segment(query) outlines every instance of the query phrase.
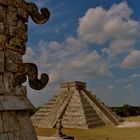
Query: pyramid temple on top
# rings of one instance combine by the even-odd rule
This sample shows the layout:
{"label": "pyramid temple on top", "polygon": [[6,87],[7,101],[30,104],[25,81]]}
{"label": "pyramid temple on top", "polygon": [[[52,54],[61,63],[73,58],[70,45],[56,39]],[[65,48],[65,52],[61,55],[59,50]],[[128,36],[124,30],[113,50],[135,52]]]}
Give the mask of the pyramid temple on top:
{"label": "pyramid temple on top", "polygon": [[87,90],[86,87],[86,83],[82,82],[74,81],[76,82],[69,82],[62,84],[61,83],[60,89],[56,95],[52,98],[41,108],[31,117],[33,124],[35,127],[46,128],[52,128],[56,127],[57,120],[61,120],[64,128],[73,128],[88,129],[101,126],[108,125],[118,125],[124,120],[118,116],[109,108],[102,103],[92,92]]}

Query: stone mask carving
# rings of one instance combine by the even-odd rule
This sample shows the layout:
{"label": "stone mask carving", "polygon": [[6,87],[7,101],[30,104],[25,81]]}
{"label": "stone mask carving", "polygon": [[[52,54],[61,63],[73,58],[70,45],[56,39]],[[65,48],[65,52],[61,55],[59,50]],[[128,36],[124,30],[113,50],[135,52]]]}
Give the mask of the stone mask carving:
{"label": "stone mask carving", "polygon": [[3,58],[3,65],[0,69],[1,70],[0,72],[10,72],[14,75],[15,81],[15,83],[20,85],[24,82],[26,81],[26,77],[28,76],[30,86],[34,89],[39,90],[45,87],[48,82],[49,78],[47,74],[43,73],[41,76],[41,79],[38,79],[38,72],[37,67],[35,64],[31,63],[23,63],[22,59],[22,55],[24,55],[26,51],[26,45],[27,37],[28,25],[27,25],[29,17],[30,16],[33,21],[38,24],[42,24],[48,21],[50,14],[49,10],[46,8],[42,8],[39,13],[37,6],[33,3],[28,3],[23,0],[0,0],[0,50],[2,54]]}

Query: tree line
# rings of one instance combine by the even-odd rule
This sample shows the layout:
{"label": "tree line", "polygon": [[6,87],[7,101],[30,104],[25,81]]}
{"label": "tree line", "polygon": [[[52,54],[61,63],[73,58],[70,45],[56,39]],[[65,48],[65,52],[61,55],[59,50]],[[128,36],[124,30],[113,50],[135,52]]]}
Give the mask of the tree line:
{"label": "tree line", "polygon": [[131,106],[126,104],[121,107],[110,107],[115,113],[116,111],[116,114],[122,117],[135,116],[136,116],[140,115],[140,107],[138,106]]}
{"label": "tree line", "polygon": [[[110,107],[115,113],[116,111],[116,114],[122,117],[135,116],[140,115],[140,107],[138,106],[131,106],[126,104],[121,107]],[[42,107],[39,107],[28,111],[29,115],[31,116]]]}

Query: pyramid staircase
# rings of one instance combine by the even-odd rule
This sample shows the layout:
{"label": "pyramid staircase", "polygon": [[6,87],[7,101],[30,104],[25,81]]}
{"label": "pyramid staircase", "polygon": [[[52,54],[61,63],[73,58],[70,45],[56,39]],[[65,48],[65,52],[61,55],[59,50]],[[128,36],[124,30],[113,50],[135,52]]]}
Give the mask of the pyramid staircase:
{"label": "pyramid staircase", "polygon": [[36,112],[35,117],[32,117],[32,121],[34,122],[34,126],[37,127],[40,123],[43,119],[44,120],[53,107],[54,103],[55,104],[57,97],[57,95],[56,95],[48,101],[49,102],[45,104],[44,107],[40,108],[39,111]]}
{"label": "pyramid staircase", "polygon": [[70,102],[69,103],[65,112],[62,119],[62,123],[65,128],[91,128],[93,127],[105,125],[104,123],[86,99],[81,93],[82,92],[76,91],[75,92],[72,97]]}
{"label": "pyramid staircase", "polygon": [[62,84],[59,93],[49,100],[47,104],[46,104],[33,115],[31,119],[32,119],[33,124],[35,127],[50,128],[54,128],[56,125],[58,119],[61,119],[63,127],[68,128],[74,128],[87,129],[101,126],[106,125],[119,125],[123,120],[118,116],[110,109],[103,104],[98,98],[89,91],[86,90],[86,84],[82,82],[76,82],[78,81],[75,82]]}

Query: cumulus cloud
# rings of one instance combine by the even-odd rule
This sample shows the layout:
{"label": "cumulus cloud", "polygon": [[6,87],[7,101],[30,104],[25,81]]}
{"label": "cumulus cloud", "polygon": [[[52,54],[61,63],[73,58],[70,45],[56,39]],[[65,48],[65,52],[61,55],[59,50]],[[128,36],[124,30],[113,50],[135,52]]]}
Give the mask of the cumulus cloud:
{"label": "cumulus cloud", "polygon": [[103,44],[107,42],[110,42],[109,47],[102,50],[105,52],[110,56],[114,56],[128,52],[132,49],[137,37],[139,36],[140,26],[139,22],[131,18],[133,11],[128,7],[127,2],[121,2],[123,3],[113,5],[109,10],[107,10],[101,7],[94,8],[90,8],[86,13],[79,21],[79,26],[78,30],[79,38],[80,38],[86,42],[88,43],[92,43]]}
{"label": "cumulus cloud", "polygon": [[130,78],[140,78],[140,74],[136,73],[135,73],[131,75]]}
{"label": "cumulus cloud", "polygon": [[107,91],[110,93],[112,93],[113,89],[114,89],[114,85],[110,84],[112,85],[110,85],[107,87]]}
{"label": "cumulus cloud", "polygon": [[[65,42],[61,43],[61,44],[55,41],[48,43],[44,41],[40,41],[38,45],[38,51],[36,52],[31,49],[32,48],[27,49],[27,53],[24,57],[24,61],[28,61],[32,62],[33,61],[38,65],[39,69],[39,71],[43,72],[46,71],[49,73],[50,78],[50,82],[61,81],[66,80],[70,81],[75,80],[82,80],[93,79],[96,77],[102,77],[111,76],[112,74],[109,67],[108,63],[94,50],[90,51],[86,48],[81,47],[81,42],[71,37],[67,38]],[[35,55],[35,53],[38,58],[36,60]]]}
{"label": "cumulus cloud", "polygon": [[[54,41],[49,42],[41,40],[35,48],[27,48],[27,52],[24,57],[24,61],[36,63],[39,69],[39,72],[47,72],[50,78],[49,85],[47,89],[51,88],[51,91],[56,85],[56,83],[60,83],[66,81],[70,81],[77,80],[86,81],[93,80],[98,77],[109,77],[113,75],[110,69],[110,63],[106,57],[102,56],[100,52],[105,52],[110,59],[121,54],[128,55],[121,64],[121,68],[128,68],[140,65],[140,51],[134,49],[134,44],[136,43],[136,39],[139,37],[140,25],[138,21],[132,19],[131,16],[134,11],[128,7],[127,2],[121,2],[123,3],[113,5],[110,9],[107,10],[102,7],[92,8],[88,9],[84,16],[79,19],[79,26],[77,29],[77,37],[70,36],[62,42]],[[99,48],[99,51],[95,50],[91,47],[95,44],[103,45],[102,48]],[[124,88],[131,92],[133,88],[132,85],[126,85]],[[114,89],[114,85],[110,85],[106,88],[110,93]],[[104,46],[104,44],[109,44],[108,47]]]}
{"label": "cumulus cloud", "polygon": [[127,84],[129,85],[125,85],[124,88],[128,93],[132,93],[134,90],[134,88],[132,84]]}
{"label": "cumulus cloud", "polygon": [[140,67],[140,51],[138,50],[133,50],[133,52],[132,50],[128,56],[126,56],[126,57],[121,64],[121,67],[124,68],[129,68]]}

